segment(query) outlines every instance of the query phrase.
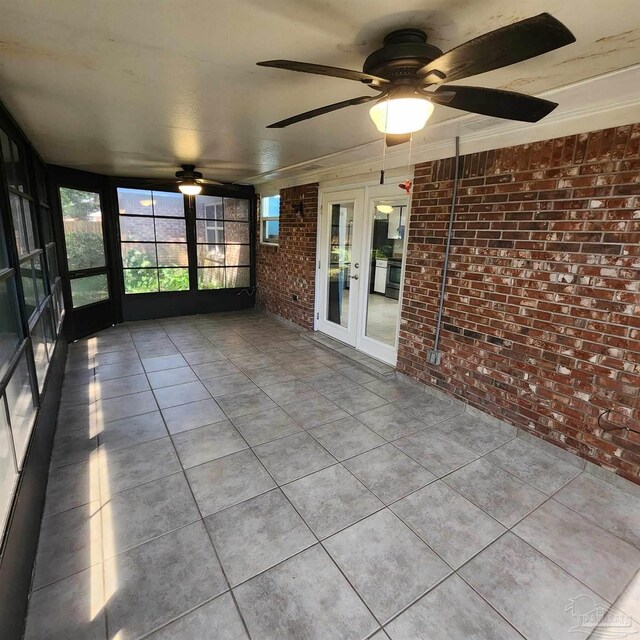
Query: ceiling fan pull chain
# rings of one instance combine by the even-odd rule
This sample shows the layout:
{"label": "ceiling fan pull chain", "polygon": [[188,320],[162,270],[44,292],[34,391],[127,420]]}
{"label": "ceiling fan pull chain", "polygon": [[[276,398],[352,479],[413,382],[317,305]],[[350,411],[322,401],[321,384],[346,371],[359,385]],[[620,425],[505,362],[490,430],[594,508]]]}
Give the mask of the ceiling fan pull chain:
{"label": "ceiling fan pull chain", "polygon": [[[408,196],[411,192],[412,184],[412,180],[408,178],[402,183],[398,185],[402,190],[403,188]],[[410,175],[411,160],[412,152],[412,141],[413,137],[410,133],[409,142],[408,162],[407,167],[407,175]]]}

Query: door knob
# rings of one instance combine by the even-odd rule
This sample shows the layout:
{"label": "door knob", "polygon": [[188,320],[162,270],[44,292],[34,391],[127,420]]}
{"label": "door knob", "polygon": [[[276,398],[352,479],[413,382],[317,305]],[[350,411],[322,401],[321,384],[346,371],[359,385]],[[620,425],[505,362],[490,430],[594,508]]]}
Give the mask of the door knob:
{"label": "door knob", "polygon": [[353,279],[358,280],[359,278],[358,274],[354,274],[356,275],[350,276],[352,280]]}

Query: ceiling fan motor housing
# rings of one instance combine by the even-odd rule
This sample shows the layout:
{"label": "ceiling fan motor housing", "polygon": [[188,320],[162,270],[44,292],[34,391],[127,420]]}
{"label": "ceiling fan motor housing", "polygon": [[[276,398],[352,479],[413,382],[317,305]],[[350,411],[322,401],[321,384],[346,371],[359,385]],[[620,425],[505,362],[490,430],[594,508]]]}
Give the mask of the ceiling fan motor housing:
{"label": "ceiling fan motor housing", "polygon": [[384,38],[383,47],[370,54],[366,59],[363,66],[363,72],[389,79],[395,84],[414,84],[420,80],[416,74],[417,70],[442,55],[442,51],[436,47],[427,43],[427,36],[425,32],[419,29],[407,28],[393,31]]}
{"label": "ceiling fan motor housing", "polygon": [[195,171],[195,165],[191,164],[182,164],[182,170],[175,173],[176,178],[186,180],[195,180],[202,179],[203,175],[201,172]]}

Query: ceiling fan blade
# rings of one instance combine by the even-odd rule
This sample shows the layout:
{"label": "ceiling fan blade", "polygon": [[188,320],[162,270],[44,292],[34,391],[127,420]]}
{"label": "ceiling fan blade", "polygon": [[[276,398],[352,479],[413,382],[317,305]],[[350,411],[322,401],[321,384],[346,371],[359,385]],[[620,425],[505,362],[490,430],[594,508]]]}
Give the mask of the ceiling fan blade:
{"label": "ceiling fan blade", "polygon": [[[542,119],[557,107],[557,103],[520,93],[479,87],[449,85],[437,90],[431,94],[430,99],[435,103],[454,108],[484,115],[527,122],[536,122]],[[446,96],[446,100],[439,100],[438,94],[442,91]],[[448,94],[452,91],[456,92],[452,99]]]}
{"label": "ceiling fan blade", "polygon": [[418,75],[423,76],[428,83],[435,84],[454,81],[503,67],[532,58],[575,42],[575,37],[562,23],[548,13],[538,15],[495,30],[473,39],[445,53],[420,69]]}
{"label": "ceiling fan blade", "polygon": [[385,139],[386,146],[390,147],[394,146],[408,142],[411,138],[411,133],[407,134],[386,134]]}
{"label": "ceiling fan blade", "polygon": [[308,111],[269,125],[267,128],[283,128],[295,123],[299,122],[340,109],[350,106],[362,104],[378,98],[380,96],[361,96],[359,97],[350,99]]}
{"label": "ceiling fan blade", "polygon": [[256,63],[260,66],[276,68],[287,70],[328,76],[357,81],[370,85],[375,86],[386,84],[389,82],[387,79],[357,71],[335,67],[303,62],[284,60],[270,60]]}
{"label": "ceiling fan blade", "polygon": [[240,186],[233,183],[227,183],[203,178],[195,180],[198,183],[207,186],[207,185],[214,186],[223,187],[229,190],[236,190],[240,189]]}

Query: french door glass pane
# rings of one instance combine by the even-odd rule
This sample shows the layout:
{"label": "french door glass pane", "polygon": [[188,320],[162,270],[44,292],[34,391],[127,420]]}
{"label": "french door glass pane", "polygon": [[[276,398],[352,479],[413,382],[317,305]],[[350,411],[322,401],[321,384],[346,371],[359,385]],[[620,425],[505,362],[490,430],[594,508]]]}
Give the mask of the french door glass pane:
{"label": "french door glass pane", "polygon": [[404,231],[407,223],[408,205],[406,199],[372,200],[370,215],[373,217],[369,242],[369,253],[371,264],[371,284],[367,298],[365,335],[389,346],[395,346],[398,327],[400,290],[402,267],[404,259]]}
{"label": "french door glass pane", "polygon": [[124,283],[125,293],[129,294],[152,293],[159,291],[158,276],[158,271],[154,268],[148,269],[124,269]]}
{"label": "french door glass pane", "polygon": [[202,244],[198,246],[198,266],[203,267],[220,267],[224,266],[225,256],[225,249],[224,245],[206,245]]}
{"label": "french door glass pane", "polygon": [[61,187],[60,192],[68,266],[71,271],[102,267],[106,265],[102,224],[102,215],[100,203],[100,197],[98,193],[84,191]]}
{"label": "french door glass pane", "polygon": [[329,266],[327,288],[328,293],[327,320],[348,328],[349,312],[350,274],[352,246],[352,230],[354,219],[354,203],[340,203],[331,205],[330,216],[330,240],[327,259]]}
{"label": "french door glass pane", "polygon": [[188,260],[187,243],[184,244],[157,244],[157,254],[158,266],[163,267],[188,267]]}
{"label": "french door glass pane", "polygon": [[6,389],[6,394],[9,408],[11,428],[17,459],[20,467],[27,446],[36,411],[34,406],[29,373],[26,360],[26,351],[24,351],[11,377]]}
{"label": "french door glass pane", "polygon": [[189,289],[189,274],[187,268],[158,268],[159,276],[159,287],[160,291],[181,291]]}
{"label": "french door glass pane", "polygon": [[155,243],[123,243],[121,245],[123,267],[128,268],[135,268],[152,267],[157,266],[156,253],[156,247]]}
{"label": "french door glass pane", "polygon": [[73,279],[70,281],[73,305],[74,309],[80,307],[109,299],[108,283],[106,274],[97,274]]}
{"label": "french door glass pane", "polygon": [[9,361],[14,354],[20,342],[20,335],[17,312],[17,299],[15,293],[15,280],[13,275],[0,281],[0,378],[6,370]]}

